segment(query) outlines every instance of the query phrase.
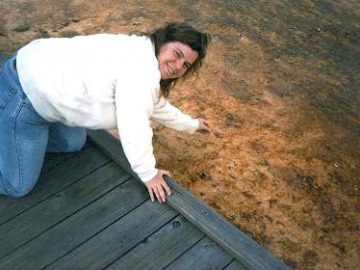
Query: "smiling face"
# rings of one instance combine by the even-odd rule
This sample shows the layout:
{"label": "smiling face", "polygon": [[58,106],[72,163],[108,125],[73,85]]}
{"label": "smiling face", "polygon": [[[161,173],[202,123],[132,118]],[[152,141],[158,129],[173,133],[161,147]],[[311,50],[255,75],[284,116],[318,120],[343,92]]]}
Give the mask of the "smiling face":
{"label": "smiling face", "polygon": [[162,80],[171,79],[175,79],[180,77],[184,75],[188,69],[196,60],[198,56],[198,53],[190,48],[189,46],[183,43],[179,42],[170,42],[165,44],[161,47],[157,57]]}

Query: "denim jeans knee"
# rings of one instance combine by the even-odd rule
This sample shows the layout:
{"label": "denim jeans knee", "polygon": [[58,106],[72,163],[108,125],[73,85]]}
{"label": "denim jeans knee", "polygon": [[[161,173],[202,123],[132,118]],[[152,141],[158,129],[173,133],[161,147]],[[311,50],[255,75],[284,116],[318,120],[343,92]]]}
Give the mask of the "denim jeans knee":
{"label": "denim jeans knee", "polygon": [[55,123],[50,126],[49,133],[49,141],[47,149],[47,152],[55,152],[59,153],[64,152],[76,152],[81,150],[86,143],[87,133],[85,128],[74,127],[70,127],[59,123]]}
{"label": "denim jeans knee", "polygon": [[24,196],[32,190],[36,183],[40,174],[46,149],[48,138],[49,123],[39,116],[25,94],[19,82],[18,76],[13,64],[15,57],[13,55],[2,67],[0,73],[0,194],[16,197]]}

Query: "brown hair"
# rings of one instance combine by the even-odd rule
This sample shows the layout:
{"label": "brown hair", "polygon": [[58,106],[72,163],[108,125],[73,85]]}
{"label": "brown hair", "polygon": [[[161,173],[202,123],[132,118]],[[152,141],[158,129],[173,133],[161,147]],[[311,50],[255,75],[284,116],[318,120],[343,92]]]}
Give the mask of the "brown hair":
{"label": "brown hair", "polygon": [[[201,32],[197,30],[193,27],[187,23],[169,23],[164,26],[153,31],[146,35],[149,36],[155,47],[155,51],[156,57],[159,53],[161,47],[167,43],[172,42],[180,42],[185,44],[198,53],[198,57],[195,61],[181,78],[185,78],[198,72],[199,68],[203,65],[205,56],[206,56],[207,48],[211,40],[211,36],[209,34]],[[168,97],[170,90],[175,84],[179,78],[174,79],[162,80],[160,82],[161,96]]]}

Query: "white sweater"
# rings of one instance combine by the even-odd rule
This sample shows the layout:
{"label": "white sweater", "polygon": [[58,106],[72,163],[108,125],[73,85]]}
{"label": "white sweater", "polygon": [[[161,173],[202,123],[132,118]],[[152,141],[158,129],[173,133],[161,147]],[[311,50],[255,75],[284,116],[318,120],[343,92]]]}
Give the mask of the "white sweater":
{"label": "white sweater", "polygon": [[152,179],[157,173],[152,145],[152,131],[149,119],[153,120],[175,130],[193,133],[198,128],[199,122],[182,113],[163,98],[159,98],[159,84],[161,77],[152,42],[148,37],[105,34],[99,34],[88,36],[79,36],[72,38],[55,38],[35,40],[18,51],[17,58],[17,66],[20,82],[24,90],[35,109],[44,119],[50,122],[60,122],[69,126],[85,127],[91,129],[113,129],[117,127],[125,154],[132,168],[144,182]]}

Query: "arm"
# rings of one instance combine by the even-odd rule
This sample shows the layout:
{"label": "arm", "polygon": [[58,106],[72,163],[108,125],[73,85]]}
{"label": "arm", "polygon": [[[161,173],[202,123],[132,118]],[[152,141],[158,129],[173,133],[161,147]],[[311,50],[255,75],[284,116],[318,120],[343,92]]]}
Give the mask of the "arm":
{"label": "arm", "polygon": [[151,118],[154,121],[174,130],[180,131],[184,131],[192,135],[199,127],[199,120],[193,119],[188,115],[184,114],[177,108],[173,106],[166,100],[162,97],[155,105],[153,114]]}
{"label": "arm", "polygon": [[184,114],[177,108],[173,106],[167,101],[163,98],[161,98],[154,108],[154,112],[151,119],[163,125],[175,130],[180,131],[185,131],[190,134],[194,133],[195,131],[203,133],[207,133],[211,132],[211,127],[207,120],[201,118],[197,119],[193,119],[188,115]]}
{"label": "arm", "polygon": [[151,89],[147,91],[140,91],[146,87],[131,82],[131,88],[124,88],[128,91],[122,91],[122,89],[117,89],[116,94],[117,120],[120,139],[126,156],[132,168],[138,175],[147,187],[151,200],[154,201],[154,193],[160,203],[165,202],[166,194],[171,196],[171,192],[163,177],[164,174],[171,175],[167,171],[155,169],[155,158],[153,154],[152,139],[153,134],[149,121],[150,116],[154,120],[174,129],[187,131],[189,133],[200,131],[209,132],[210,128],[206,120],[202,119],[194,120],[190,116],[183,114],[176,108],[167,103],[159,108],[154,108],[153,101],[151,94]]}
{"label": "arm", "polygon": [[[155,169],[155,158],[153,154],[152,139],[152,131],[149,120],[153,110],[153,101],[151,94],[151,90],[141,85],[137,85],[133,82],[127,86],[123,80],[121,86],[117,84],[116,96],[115,94],[117,115],[117,122],[120,139],[126,156],[133,170],[145,184],[148,190],[151,200],[154,201],[154,194],[160,203],[165,202],[166,195],[171,195],[170,189],[163,178],[164,173],[170,176],[169,172]],[[122,91],[124,87],[127,91]]]}
{"label": "arm", "polygon": [[158,171],[155,168],[155,158],[153,154],[152,139],[153,135],[149,119],[152,109],[152,104],[151,95],[149,95],[149,89],[139,83],[132,82],[126,83],[126,81],[122,79],[121,84],[118,82],[115,95],[116,105],[116,111],[117,127],[119,132],[119,136],[126,156],[130,164],[132,169],[144,183],[155,177]]}

